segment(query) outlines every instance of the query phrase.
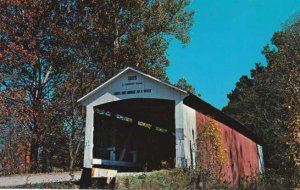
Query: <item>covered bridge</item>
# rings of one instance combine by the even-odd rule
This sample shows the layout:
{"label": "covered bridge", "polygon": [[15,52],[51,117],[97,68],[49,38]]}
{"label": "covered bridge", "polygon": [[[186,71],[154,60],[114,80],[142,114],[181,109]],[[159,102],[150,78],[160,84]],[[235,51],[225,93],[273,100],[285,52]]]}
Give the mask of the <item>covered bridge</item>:
{"label": "covered bridge", "polygon": [[202,163],[197,163],[197,153],[202,152],[196,148],[203,122],[210,120],[214,121],[221,132],[221,140],[226,150],[227,163],[222,166],[225,180],[235,185],[240,177],[250,175],[253,171],[258,172],[263,170],[263,163],[262,148],[260,144],[260,140],[249,130],[233,119],[199,98],[185,91],[132,68],[128,67],[112,78],[77,101],[86,106],[86,118],[84,160],[84,174],[93,177],[101,176],[97,170],[101,169],[114,169],[120,171],[149,171],[160,168],[164,165],[179,168],[195,168]]}

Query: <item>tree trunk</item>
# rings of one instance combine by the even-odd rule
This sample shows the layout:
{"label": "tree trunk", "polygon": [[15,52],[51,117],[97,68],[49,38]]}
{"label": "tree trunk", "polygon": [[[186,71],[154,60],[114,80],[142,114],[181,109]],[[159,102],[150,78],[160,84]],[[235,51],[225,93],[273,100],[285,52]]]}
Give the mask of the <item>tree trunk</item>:
{"label": "tree trunk", "polygon": [[37,139],[33,137],[32,140],[31,144],[30,159],[31,163],[30,172],[37,172],[39,167],[38,159],[39,157],[38,152],[39,148],[39,144]]}
{"label": "tree trunk", "polygon": [[32,131],[32,136],[30,148],[30,162],[31,167],[30,168],[30,172],[38,172],[39,170],[39,154],[40,140],[39,136],[38,123],[36,118],[34,118],[33,126]]}
{"label": "tree trunk", "polygon": [[72,157],[71,156],[70,161],[69,170],[72,171],[73,170],[74,162],[75,159]]}
{"label": "tree trunk", "polygon": [[74,163],[78,155],[79,150],[81,143],[81,139],[79,139],[77,144],[76,145],[74,152],[73,153],[73,148],[75,147],[70,147],[69,151],[70,155],[70,162],[69,167],[70,171],[73,169]]}

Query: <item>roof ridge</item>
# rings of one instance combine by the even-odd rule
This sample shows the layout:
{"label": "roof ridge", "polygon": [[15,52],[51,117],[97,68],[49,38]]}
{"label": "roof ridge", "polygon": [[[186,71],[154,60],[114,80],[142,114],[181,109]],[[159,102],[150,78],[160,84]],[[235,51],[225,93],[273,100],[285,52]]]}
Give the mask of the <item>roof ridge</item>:
{"label": "roof ridge", "polygon": [[182,92],[188,94],[188,92],[177,87],[173,85],[156,78],[150,75],[136,69],[131,67],[127,67],[120,72],[100,85],[98,87],[91,91],[90,92],[79,99],[78,98],[77,102],[81,102],[83,101],[96,92],[105,86],[110,83],[123,74],[127,71],[130,70],[140,74],[150,79],[163,84],[170,87]]}

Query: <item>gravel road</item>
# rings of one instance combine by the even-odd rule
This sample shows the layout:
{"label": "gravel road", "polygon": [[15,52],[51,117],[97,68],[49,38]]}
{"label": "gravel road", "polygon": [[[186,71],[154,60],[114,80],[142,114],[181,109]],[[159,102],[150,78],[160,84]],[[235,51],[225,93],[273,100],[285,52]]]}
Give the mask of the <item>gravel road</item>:
{"label": "gravel road", "polygon": [[51,173],[31,174],[26,174],[22,175],[8,176],[0,177],[0,187],[6,187],[22,185],[29,184],[48,183],[51,182],[59,182],[72,180],[76,181],[80,179],[81,175],[81,171],[77,171],[73,173],[74,177],[73,176],[73,180],[69,172],[55,173]]}

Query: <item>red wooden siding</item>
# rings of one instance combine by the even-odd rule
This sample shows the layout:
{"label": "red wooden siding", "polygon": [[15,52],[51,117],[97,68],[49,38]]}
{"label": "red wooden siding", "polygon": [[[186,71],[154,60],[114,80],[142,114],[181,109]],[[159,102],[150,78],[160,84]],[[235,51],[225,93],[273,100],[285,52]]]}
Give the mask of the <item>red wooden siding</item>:
{"label": "red wooden siding", "polygon": [[[227,126],[217,121],[215,121],[221,131],[223,140],[224,148],[226,149],[227,161],[222,167],[223,176],[222,179],[234,185],[238,184],[240,179],[249,176],[255,175],[259,170],[257,144],[248,138]],[[196,123],[197,131],[201,132],[201,127],[203,123],[212,120],[212,119],[202,114],[203,113],[196,112]],[[196,135],[199,137],[199,134]]]}

